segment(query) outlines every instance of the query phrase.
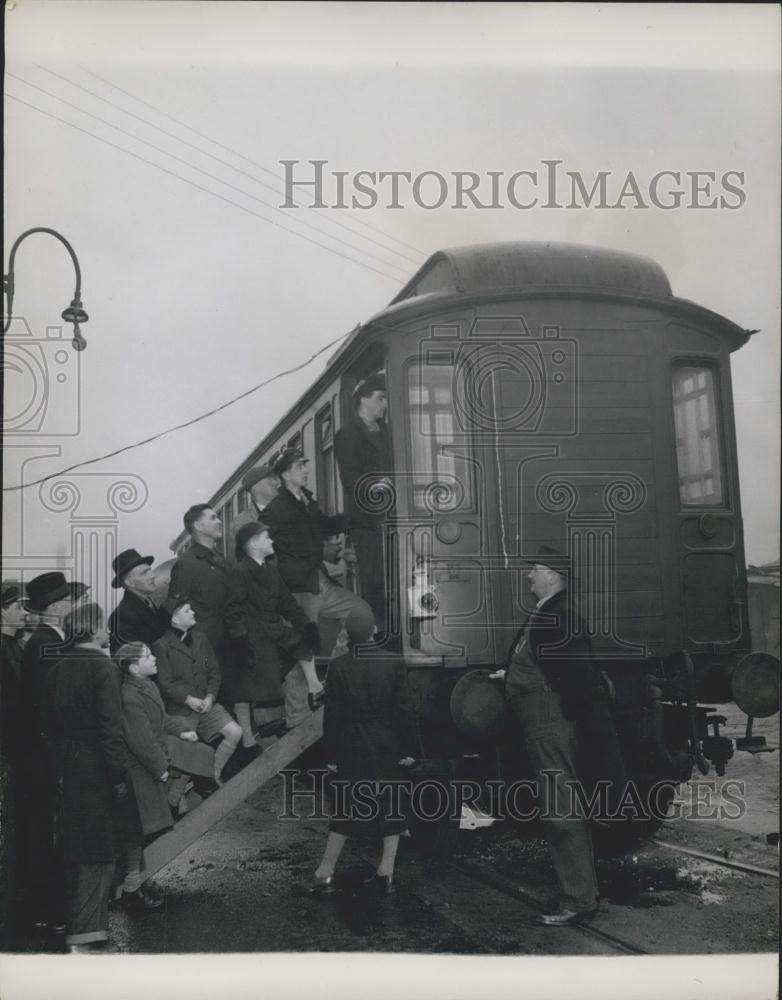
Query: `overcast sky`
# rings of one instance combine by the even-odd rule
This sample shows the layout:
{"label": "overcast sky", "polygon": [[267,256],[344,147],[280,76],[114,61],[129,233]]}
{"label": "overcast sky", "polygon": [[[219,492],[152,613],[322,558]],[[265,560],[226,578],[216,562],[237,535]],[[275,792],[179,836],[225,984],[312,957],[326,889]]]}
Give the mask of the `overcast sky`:
{"label": "overcast sky", "polygon": [[[309,5],[121,3],[19,0],[7,15],[5,250],[20,231],[37,224],[59,229],[73,244],[81,260],[88,349],[81,357],[79,433],[63,438],[14,436],[5,464],[6,486],[18,483],[22,459],[27,480],[137,441],[197,415],[302,360],[383,307],[431,252],[443,247],[499,240],[568,240],[649,255],[665,268],[675,292],[760,332],[732,360],[748,560],[759,563],[779,557],[779,10],[771,5],[666,7]],[[327,159],[329,171],[539,171],[542,159],[558,159],[589,181],[597,170],[649,180],[656,171],[744,171],[745,204],[738,210],[549,210],[420,208],[407,196],[403,209],[281,211],[282,159]],[[203,422],[85,470],[99,493],[111,477],[138,476],[149,491],[136,512],[122,515],[120,542],[165,559],[187,505],[207,499],[323,368],[319,362]],[[71,298],[72,272],[65,252],[50,239],[35,236],[17,256],[15,310],[41,338]],[[6,496],[5,553],[68,554],[68,520],[35,489]],[[51,378],[49,417],[74,400]],[[24,397],[24,375],[11,373],[8,384]]]}

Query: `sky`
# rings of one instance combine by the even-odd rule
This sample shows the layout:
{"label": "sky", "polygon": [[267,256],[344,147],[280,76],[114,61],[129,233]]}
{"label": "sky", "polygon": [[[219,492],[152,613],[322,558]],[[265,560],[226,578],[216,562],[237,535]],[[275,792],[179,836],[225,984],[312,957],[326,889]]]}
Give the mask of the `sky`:
{"label": "sky", "polygon": [[[645,254],[662,264],[675,292],[758,332],[732,361],[747,558],[757,564],[779,558],[779,10],[772,5],[397,5],[96,2],[17,0],[6,13],[5,146],[5,260],[14,238],[31,226],[51,226],[71,240],[81,263],[88,349],[79,355],[45,339],[72,295],[73,276],[66,252],[51,237],[31,236],[17,253],[14,338],[29,328],[49,376],[35,426],[32,375],[18,366],[6,369],[6,488],[159,434],[302,362],[387,304],[431,253],[443,247],[503,240],[564,240]],[[100,525],[117,524],[117,544],[167,559],[185,507],[208,498],[323,369],[323,358],[204,421],[78,471],[68,486],[5,492],[4,569],[21,565],[27,577],[54,556],[67,567],[78,531],[91,539],[90,559],[100,561]],[[541,160],[556,159],[590,183],[596,171],[634,172],[643,186],[658,170],[744,172],[741,208],[643,210],[422,208],[407,194],[402,208],[281,210],[285,160],[327,160],[327,171],[473,172],[542,170]]]}

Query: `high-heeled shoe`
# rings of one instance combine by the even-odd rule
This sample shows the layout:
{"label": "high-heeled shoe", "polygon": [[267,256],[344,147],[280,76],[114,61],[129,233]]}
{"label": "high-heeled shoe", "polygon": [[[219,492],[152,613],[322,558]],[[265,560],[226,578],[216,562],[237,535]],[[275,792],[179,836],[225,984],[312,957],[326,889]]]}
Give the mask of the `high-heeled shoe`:
{"label": "high-heeled shoe", "polygon": [[376,873],[369,878],[363,881],[363,885],[375,891],[388,895],[396,893],[396,886],[393,874],[389,875],[383,875]]}

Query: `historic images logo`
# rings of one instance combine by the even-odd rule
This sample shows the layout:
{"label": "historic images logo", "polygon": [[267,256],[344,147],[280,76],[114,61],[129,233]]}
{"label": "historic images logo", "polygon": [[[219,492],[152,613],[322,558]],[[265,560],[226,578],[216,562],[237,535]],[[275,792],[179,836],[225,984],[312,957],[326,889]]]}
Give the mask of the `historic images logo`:
{"label": "historic images logo", "polygon": [[623,173],[610,170],[586,171],[565,169],[564,160],[543,158],[533,168],[514,171],[449,171],[325,170],[329,160],[309,159],[306,167],[301,160],[279,160],[284,170],[285,199],[279,208],[396,209],[415,207],[426,210],[450,209],[601,209],[605,210],[648,209],[670,210],[689,209],[740,209],[747,201],[744,170],[718,171],[665,169],[648,176],[631,170]]}

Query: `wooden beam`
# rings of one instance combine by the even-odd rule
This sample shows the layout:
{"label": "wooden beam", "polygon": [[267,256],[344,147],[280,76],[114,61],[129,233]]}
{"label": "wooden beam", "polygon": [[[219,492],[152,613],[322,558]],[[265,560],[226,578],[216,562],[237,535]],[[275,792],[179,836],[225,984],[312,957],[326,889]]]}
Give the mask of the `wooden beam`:
{"label": "wooden beam", "polygon": [[217,791],[194,809],[183,816],[172,830],[155,840],[144,852],[145,868],[142,872],[142,879],[148,879],[183,852],[230,812],[280,772],[322,736],[323,712],[321,707],[307,719],[273,744]]}

